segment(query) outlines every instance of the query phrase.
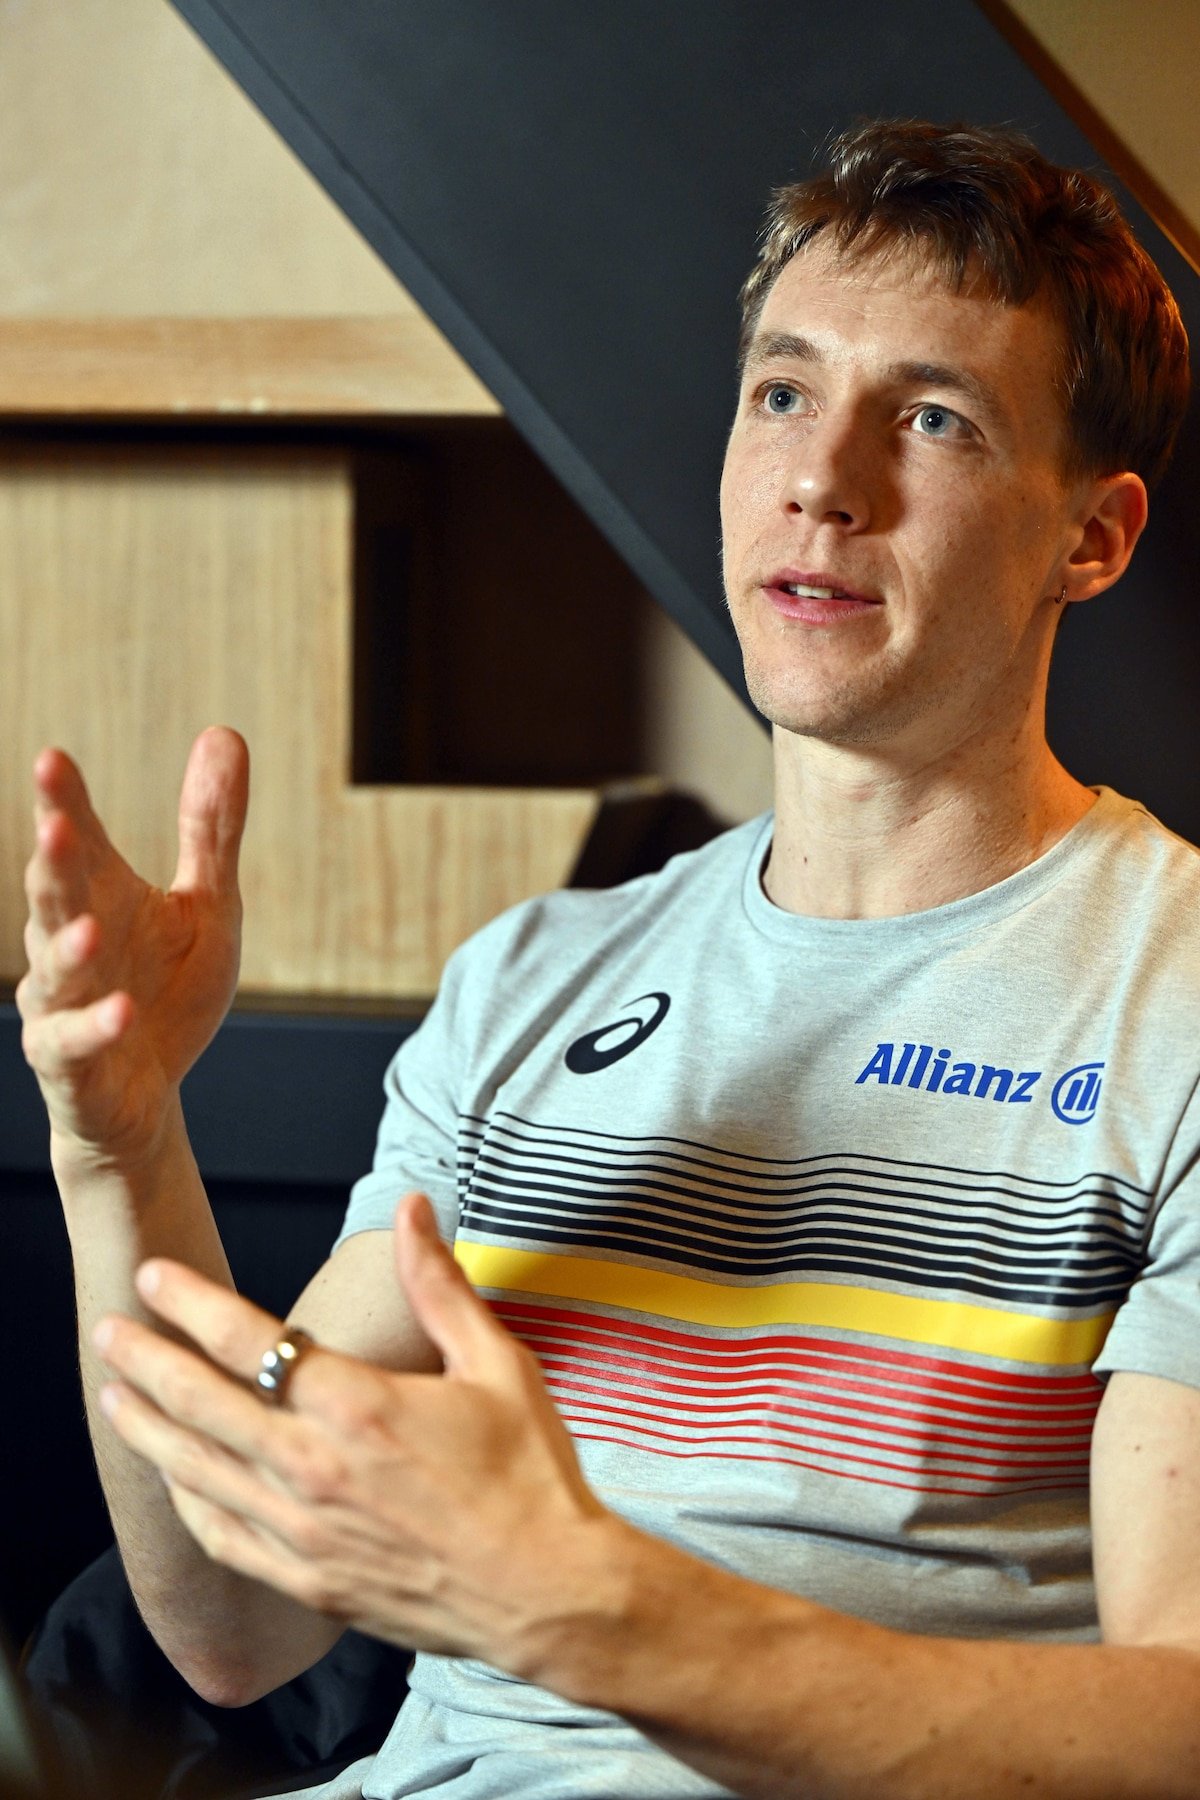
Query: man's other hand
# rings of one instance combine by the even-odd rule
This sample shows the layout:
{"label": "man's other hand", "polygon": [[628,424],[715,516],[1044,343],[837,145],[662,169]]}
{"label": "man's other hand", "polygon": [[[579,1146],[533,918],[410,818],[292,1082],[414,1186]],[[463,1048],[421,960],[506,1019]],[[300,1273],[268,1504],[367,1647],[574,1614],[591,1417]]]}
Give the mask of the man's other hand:
{"label": "man's other hand", "polygon": [[36,845],[25,874],[29,914],[25,937],[29,967],[17,990],[25,1053],[47,1101],[55,1150],[129,1163],[153,1148],[171,1093],[211,1039],[234,996],[240,951],[241,906],[237,883],[237,859],[248,803],[248,753],[241,737],[216,726],[202,733],[191,748],[180,799],[178,864],[172,887],[164,892],[143,881],[117,852],[92,808],[82,774],[68,755],[54,748],[41,752],[34,770]]}
{"label": "man's other hand", "polygon": [[397,1209],[397,1271],[415,1314],[444,1357],[441,1375],[400,1375],[316,1346],[301,1354],[281,1408],[266,1404],[249,1385],[283,1329],[278,1320],[175,1263],[154,1259],[139,1271],[140,1297],[166,1325],[190,1339],[195,1351],[123,1317],[103,1320],[94,1340],[103,1360],[122,1378],[105,1389],[103,1404],[120,1438],[163,1471],[178,1515],[211,1557],[322,1612],[408,1647],[475,1656],[519,1674],[581,1605],[591,1546],[616,1522],[588,1488],[532,1353],[498,1322],[439,1240],[428,1201],[410,1194]]}

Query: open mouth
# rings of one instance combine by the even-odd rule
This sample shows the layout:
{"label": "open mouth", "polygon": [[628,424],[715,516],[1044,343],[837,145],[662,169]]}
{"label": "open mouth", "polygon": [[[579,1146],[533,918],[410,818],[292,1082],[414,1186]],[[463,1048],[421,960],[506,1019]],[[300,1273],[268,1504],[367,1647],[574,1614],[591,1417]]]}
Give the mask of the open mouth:
{"label": "open mouth", "polygon": [[815,624],[825,623],[838,618],[866,612],[881,605],[880,599],[845,586],[826,572],[815,574],[785,569],[763,583],[765,595],[777,612],[787,617]]}
{"label": "open mouth", "polygon": [[823,600],[852,600],[861,598],[844,590],[797,583],[782,582],[776,584],[781,590],[796,597],[804,597]]}

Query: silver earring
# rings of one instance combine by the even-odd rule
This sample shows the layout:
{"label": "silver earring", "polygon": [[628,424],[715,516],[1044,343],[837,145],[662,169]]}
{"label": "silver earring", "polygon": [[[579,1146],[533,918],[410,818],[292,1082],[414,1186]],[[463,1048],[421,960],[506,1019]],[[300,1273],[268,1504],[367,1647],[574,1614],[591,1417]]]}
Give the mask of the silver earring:
{"label": "silver earring", "polygon": [[1055,604],[1060,606],[1065,602],[1067,593],[1066,585],[1064,584],[1060,593],[1055,600]]}

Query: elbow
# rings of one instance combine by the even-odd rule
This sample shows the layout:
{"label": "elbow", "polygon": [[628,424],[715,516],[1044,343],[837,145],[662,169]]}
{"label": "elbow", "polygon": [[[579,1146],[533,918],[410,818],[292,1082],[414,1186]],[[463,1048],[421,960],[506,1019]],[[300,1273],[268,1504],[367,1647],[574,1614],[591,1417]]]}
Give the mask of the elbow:
{"label": "elbow", "polygon": [[250,1705],[272,1691],[275,1684],[262,1678],[261,1672],[247,1666],[205,1659],[193,1661],[181,1660],[174,1663],[178,1671],[200,1700],[215,1707],[232,1710]]}
{"label": "elbow", "polygon": [[286,1678],[266,1670],[248,1657],[236,1657],[209,1644],[182,1641],[154,1632],[158,1647],[176,1672],[199,1699],[210,1705],[224,1709],[238,1709],[249,1705],[272,1691]]}

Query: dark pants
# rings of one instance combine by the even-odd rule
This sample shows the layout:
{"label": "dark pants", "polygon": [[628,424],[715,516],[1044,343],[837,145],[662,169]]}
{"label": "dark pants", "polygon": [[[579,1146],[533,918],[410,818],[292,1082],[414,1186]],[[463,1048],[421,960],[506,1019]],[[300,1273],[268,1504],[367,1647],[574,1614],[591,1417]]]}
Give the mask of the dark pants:
{"label": "dark pants", "polygon": [[87,1568],[55,1602],[31,1638],[22,1666],[33,1715],[58,1763],[67,1791],[94,1800],[246,1800],[316,1783],[377,1748],[392,1725],[406,1690],[408,1653],[350,1631],[313,1669],[244,1709],[222,1709],[202,1701],[165,1660],[138,1615],[115,1548]]}

